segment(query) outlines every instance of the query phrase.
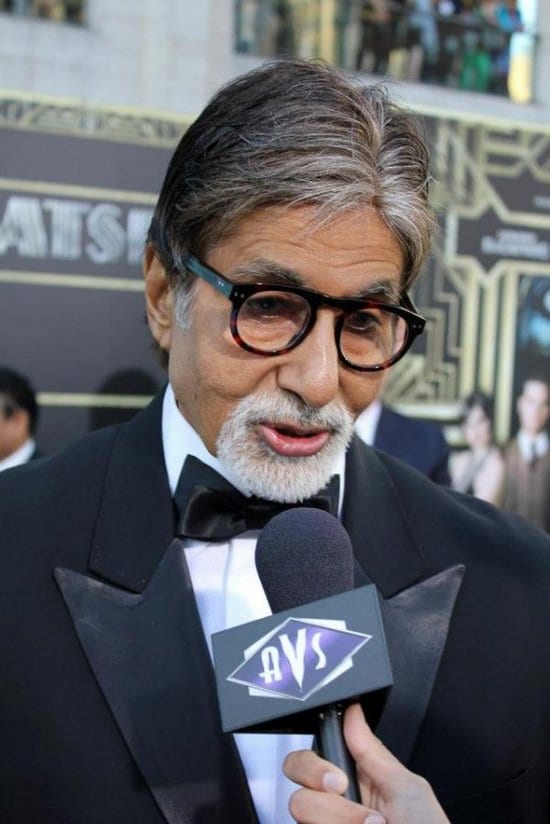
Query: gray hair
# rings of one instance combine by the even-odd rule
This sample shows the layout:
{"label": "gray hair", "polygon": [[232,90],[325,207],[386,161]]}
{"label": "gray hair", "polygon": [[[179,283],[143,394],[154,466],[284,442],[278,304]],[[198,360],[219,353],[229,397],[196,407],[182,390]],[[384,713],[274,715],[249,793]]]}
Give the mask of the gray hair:
{"label": "gray hair", "polygon": [[238,221],[258,208],[275,205],[317,207],[320,221],[361,206],[372,206],[400,243],[404,258],[403,289],[408,289],[420,272],[429,252],[435,221],[428,201],[429,161],[427,146],[414,116],[390,101],[385,86],[361,86],[358,80],[324,64],[293,59],[271,61],[223,86],[186,132],[172,157],[153,217],[148,236],[173,285],[178,287],[177,315],[183,320],[189,301],[187,286],[192,282],[182,263],[189,250],[201,259]]}

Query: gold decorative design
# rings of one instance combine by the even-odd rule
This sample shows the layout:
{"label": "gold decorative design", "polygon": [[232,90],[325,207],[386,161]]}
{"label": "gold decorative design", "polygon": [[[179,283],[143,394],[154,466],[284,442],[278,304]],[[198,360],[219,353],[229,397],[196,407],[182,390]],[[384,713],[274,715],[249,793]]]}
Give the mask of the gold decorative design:
{"label": "gold decorative design", "polygon": [[96,106],[73,100],[63,100],[37,95],[28,95],[18,92],[0,92],[0,127],[49,133],[68,134],[75,137],[84,137],[167,148],[174,148],[185,130],[194,118],[189,115],[181,115],[121,107]]}
{"label": "gold decorative design", "polygon": [[43,407],[53,407],[120,408],[137,409],[145,407],[153,398],[148,395],[118,395],[90,393],[72,393],[50,392],[40,392],[37,396],[38,403]]}
{"label": "gold decorative design", "polygon": [[144,287],[142,279],[120,278],[105,276],[90,276],[78,274],[68,274],[41,272],[0,270],[0,283],[6,283],[55,287],[87,289],[94,290],[109,290],[129,292],[143,292]]}
{"label": "gold decorative design", "polygon": [[62,183],[55,183],[40,181],[30,181],[8,178],[0,178],[0,190],[12,192],[22,192],[43,195],[68,197],[73,198],[84,198],[96,200],[120,201],[146,205],[154,207],[157,198],[156,194],[145,192],[85,186]]}
{"label": "gold decorative design", "polygon": [[[477,388],[495,396],[495,435],[505,441],[511,434],[514,400],[525,365],[520,364],[517,346],[520,283],[536,278],[550,277],[550,194],[547,184],[550,179],[550,129],[535,130],[532,126],[510,130],[509,125],[446,117],[430,117],[428,124],[434,149],[433,162],[434,171],[433,202],[441,222],[441,232],[425,275],[414,288],[413,299],[428,321],[423,354],[410,356],[392,370],[384,394],[398,408],[411,414],[446,422],[450,433],[458,417],[460,399]],[[548,366],[547,349],[536,356]]]}

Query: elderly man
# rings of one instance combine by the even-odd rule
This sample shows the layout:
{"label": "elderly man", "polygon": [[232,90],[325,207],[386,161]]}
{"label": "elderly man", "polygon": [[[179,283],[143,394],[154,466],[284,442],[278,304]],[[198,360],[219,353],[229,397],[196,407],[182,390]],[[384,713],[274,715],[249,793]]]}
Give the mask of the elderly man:
{"label": "elderly man", "polygon": [[[390,823],[445,821],[437,799],[453,822],[547,822],[549,814],[550,718],[549,540],[529,524],[437,486],[397,461],[352,439],[353,420],[377,394],[382,372],[400,358],[425,325],[406,296],[428,253],[434,220],[428,205],[428,156],[414,123],[376,88],[362,88],[329,68],[294,60],[265,65],[222,89],[185,134],[169,166],[151,226],[144,263],[148,323],[170,377],[166,392],[129,423],[94,433],[45,464],[23,470],[0,483],[0,580],[3,617],[0,645],[3,674],[0,707],[0,807],[4,824],[67,822],[152,824],[194,822],[287,822],[290,777],[304,785],[289,803],[299,821],[362,821],[369,814]],[[354,546],[357,586],[372,580],[380,595],[395,683],[376,726],[380,749],[354,707],[345,732],[360,773],[363,806],[340,796],[343,776],[312,754],[307,736],[222,735],[210,654],[211,633],[270,613],[253,561],[258,531],[275,510],[298,504],[323,505],[342,518]]]}

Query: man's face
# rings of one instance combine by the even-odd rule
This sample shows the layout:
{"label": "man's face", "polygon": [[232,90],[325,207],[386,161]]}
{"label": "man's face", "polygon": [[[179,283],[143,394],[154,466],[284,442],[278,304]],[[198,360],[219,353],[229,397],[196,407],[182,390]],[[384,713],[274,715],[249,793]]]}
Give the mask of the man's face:
{"label": "man's face", "polygon": [[463,427],[464,437],[471,448],[476,449],[485,449],[490,445],[492,434],[492,426],[490,420],[480,406],[474,406],[469,411],[464,422]]}
{"label": "man's face", "polygon": [[28,436],[28,414],[22,410],[14,408],[12,403],[0,394],[0,461],[5,459],[22,446]]}
{"label": "man's face", "polygon": [[[331,475],[336,455],[344,450],[351,435],[352,422],[377,394],[382,373],[362,373],[345,368],[338,360],[334,330],[337,313],[331,308],[320,308],[314,328],[296,348],[285,354],[267,357],[244,351],[233,339],[229,327],[230,301],[202,280],[197,284],[188,328],[184,330],[175,322],[171,295],[168,321],[163,326],[153,320],[150,325],[159,344],[169,350],[169,376],[181,412],[201,437],[209,451],[235,472],[252,492],[279,500],[299,500],[318,490]],[[315,224],[312,207],[266,207],[243,219],[205,258],[205,262],[233,282],[274,281],[276,270],[294,275],[304,286],[335,297],[379,297],[397,301],[403,262],[399,243],[372,209],[366,208],[338,217],[322,226]],[[146,269],[147,281],[153,282],[159,265],[155,258]]]}
{"label": "man's face", "polygon": [[11,430],[9,418],[6,415],[0,399],[0,460],[2,460],[12,453],[11,442]]}
{"label": "man's face", "polygon": [[537,380],[529,380],[525,382],[522,394],[518,397],[517,408],[521,428],[527,433],[533,436],[541,432],[545,429],[548,422],[549,412],[550,391],[548,386],[545,382]]}

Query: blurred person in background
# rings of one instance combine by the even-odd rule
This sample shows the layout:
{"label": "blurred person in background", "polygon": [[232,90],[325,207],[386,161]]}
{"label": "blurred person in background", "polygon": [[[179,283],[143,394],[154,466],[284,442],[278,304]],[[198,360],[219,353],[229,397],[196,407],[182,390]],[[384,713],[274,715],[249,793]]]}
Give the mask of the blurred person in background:
{"label": "blurred person in background", "polygon": [[498,0],[481,0],[479,7],[481,17],[485,22],[497,26],[496,11],[499,5]]}
{"label": "blurred person in background", "polygon": [[483,392],[475,391],[465,399],[461,423],[464,439],[467,445],[466,449],[453,453],[450,460],[450,470],[453,488],[458,491],[469,494],[496,505],[501,504],[504,475],[504,462],[501,451],[493,442],[493,400]]}
{"label": "blurred person in background", "polygon": [[495,23],[500,30],[504,38],[504,44],[494,56],[493,70],[494,74],[493,83],[493,91],[498,93],[507,94],[508,78],[510,67],[510,44],[511,38],[514,33],[523,31],[523,23],[520,12],[518,7],[517,0],[505,0],[497,5],[494,11]]}
{"label": "blurred person in background", "polygon": [[38,416],[38,406],[34,390],[27,379],[13,370],[7,367],[0,366],[0,471],[20,465],[40,456],[34,438]]}
{"label": "blurred person in background", "polygon": [[495,20],[502,30],[511,33],[523,30],[523,24],[517,0],[504,0],[504,2],[499,3],[496,7],[494,12],[495,16]]}
{"label": "blurred person in background", "polygon": [[462,4],[461,0],[435,0],[434,7],[436,13],[442,16],[454,16],[459,14],[462,10]]}
{"label": "blurred person in background", "polygon": [[135,406],[105,405],[92,406],[89,415],[89,429],[94,430],[102,427],[120,423],[130,420],[141,407],[147,396],[151,399],[158,392],[160,388],[155,378],[144,369],[134,368],[126,368],[109,374],[96,389],[94,394],[100,396],[121,396],[126,399],[133,396],[135,400]]}
{"label": "blurred person in background", "polygon": [[377,398],[360,414],[355,423],[355,431],[364,442],[401,460],[420,471],[436,483],[447,486],[451,483],[448,468],[449,448],[442,430],[435,424],[400,414]]}
{"label": "blurred person in background", "polygon": [[382,75],[386,72],[388,65],[388,58],[391,45],[391,15],[387,0],[365,0],[361,7],[361,38],[356,58],[356,70],[369,72]]}
{"label": "blurred person in background", "polygon": [[550,459],[548,426],[550,407],[550,388],[545,376],[533,375],[524,381],[516,406],[519,422],[519,429],[516,436],[505,448],[505,476],[503,502],[503,508],[521,515],[544,529],[550,533]]}

